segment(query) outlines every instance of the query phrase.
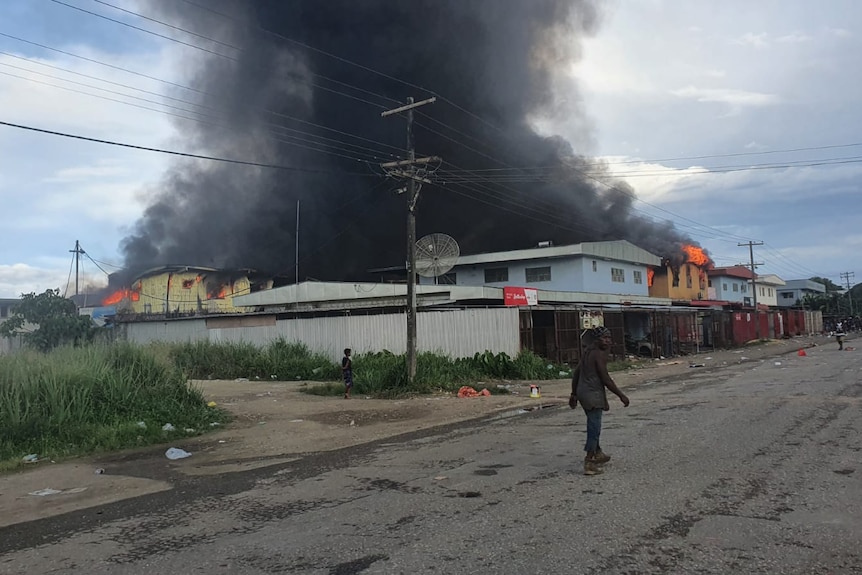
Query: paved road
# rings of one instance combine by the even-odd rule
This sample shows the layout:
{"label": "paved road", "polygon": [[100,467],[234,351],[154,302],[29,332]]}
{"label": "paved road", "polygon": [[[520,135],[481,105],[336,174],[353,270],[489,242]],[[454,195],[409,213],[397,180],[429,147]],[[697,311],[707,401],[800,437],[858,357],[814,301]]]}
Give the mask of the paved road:
{"label": "paved road", "polygon": [[[327,574],[422,573],[862,573],[862,463],[862,398],[862,352],[839,352],[831,346],[809,350],[809,357],[786,356],[709,371],[693,369],[682,378],[651,382],[628,390],[633,403],[627,410],[614,402],[606,420],[602,446],[614,457],[603,476],[581,476],[584,414],[560,407],[420,433],[338,452],[309,455],[291,464],[218,478],[181,478],[175,490],[79,513],[0,530],[0,572],[7,574],[60,573],[116,574],[159,573]],[[159,473],[145,461],[136,463],[138,473]]]}

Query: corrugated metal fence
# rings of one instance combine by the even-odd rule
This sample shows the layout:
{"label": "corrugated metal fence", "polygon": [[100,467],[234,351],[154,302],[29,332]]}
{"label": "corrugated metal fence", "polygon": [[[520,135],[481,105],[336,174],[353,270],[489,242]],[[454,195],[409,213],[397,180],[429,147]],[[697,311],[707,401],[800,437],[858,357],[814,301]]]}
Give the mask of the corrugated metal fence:
{"label": "corrugated metal fence", "polygon": [[[128,323],[120,324],[119,337],[137,343],[148,343],[153,341],[174,342],[209,340],[215,342],[246,342],[262,346],[280,337],[286,340],[303,342],[313,351],[324,353],[334,360],[341,359],[344,348],[349,347],[357,353],[387,350],[399,354],[406,352],[406,317],[404,313],[333,316],[274,320],[275,316],[259,316],[255,322],[251,318],[233,317]],[[423,311],[418,314],[417,333],[417,345],[420,352],[431,351],[454,357],[465,357],[488,350],[515,355],[520,351],[518,308],[472,308],[466,309]]]}

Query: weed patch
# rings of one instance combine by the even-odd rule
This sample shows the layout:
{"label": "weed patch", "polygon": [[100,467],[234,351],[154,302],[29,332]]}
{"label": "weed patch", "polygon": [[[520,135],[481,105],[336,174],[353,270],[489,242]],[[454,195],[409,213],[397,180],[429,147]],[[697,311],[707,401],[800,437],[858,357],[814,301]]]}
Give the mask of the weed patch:
{"label": "weed patch", "polygon": [[[209,424],[228,420],[228,413],[207,406],[201,391],[189,386],[181,371],[167,364],[145,349],[128,344],[79,348],[60,348],[48,353],[24,352],[9,356],[0,356],[0,461],[15,463],[28,454],[54,458],[93,452],[143,446],[183,436],[200,434],[212,428]],[[161,426],[170,422],[175,431],[165,432]]]}

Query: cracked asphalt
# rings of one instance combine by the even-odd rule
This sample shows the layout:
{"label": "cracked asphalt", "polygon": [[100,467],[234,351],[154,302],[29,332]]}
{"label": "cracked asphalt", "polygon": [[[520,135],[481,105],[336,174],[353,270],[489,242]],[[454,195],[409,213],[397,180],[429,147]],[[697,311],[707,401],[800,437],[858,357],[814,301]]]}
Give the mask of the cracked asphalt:
{"label": "cracked asphalt", "polygon": [[[862,573],[862,463],[862,366],[859,354],[825,346],[808,350],[808,357],[787,355],[648,381],[626,389],[633,403],[626,409],[614,400],[606,417],[601,444],[613,457],[602,476],[583,477],[584,412],[557,407],[451,425],[335,451],[305,454],[292,462],[236,473],[205,477],[171,476],[172,490],[0,529],[0,573],[11,575],[41,573],[74,574],[200,573],[215,574],[552,573],[792,573],[807,574]],[[122,473],[157,476],[150,461],[132,458],[122,463]]]}

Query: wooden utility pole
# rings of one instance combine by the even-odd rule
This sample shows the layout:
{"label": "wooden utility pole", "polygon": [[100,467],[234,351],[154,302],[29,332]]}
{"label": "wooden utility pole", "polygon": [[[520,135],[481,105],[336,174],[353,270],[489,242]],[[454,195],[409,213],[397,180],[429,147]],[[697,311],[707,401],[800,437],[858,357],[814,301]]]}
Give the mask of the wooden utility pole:
{"label": "wooden utility pole", "polygon": [[75,296],[79,295],[79,278],[80,260],[80,256],[85,253],[81,248],[78,240],[76,240],[75,249],[69,251],[75,254]]}
{"label": "wooden utility pole", "polygon": [[853,300],[851,292],[851,279],[855,279],[855,272],[848,271],[840,273],[841,279],[845,281],[849,301],[850,311],[850,315],[854,317],[854,307]]}
{"label": "wooden utility pole", "polygon": [[436,98],[431,98],[417,102],[410,96],[405,106],[382,112],[381,116],[385,117],[406,111],[407,123],[407,151],[408,157],[406,161],[383,164],[382,167],[387,168],[404,166],[407,172],[400,170],[394,174],[408,179],[407,249],[407,348],[406,352],[407,360],[408,381],[412,383],[416,375],[417,361],[417,347],[416,343],[417,325],[416,274],[415,266],[416,260],[416,222],[415,211],[419,196],[420,188],[416,181],[431,183],[427,179],[416,177],[416,164],[429,163],[433,158],[416,159],[414,146],[413,129],[414,109],[421,106],[435,102]]}
{"label": "wooden utility pole", "polygon": [[752,274],[752,286],[754,310],[754,315],[756,331],[756,337],[759,341],[761,338],[761,332],[759,320],[759,313],[757,300],[756,269],[757,266],[763,264],[756,264],[754,258],[753,247],[764,245],[764,242],[756,242],[750,241],[745,243],[739,243],[738,246],[748,246],[750,254],[750,267]]}

